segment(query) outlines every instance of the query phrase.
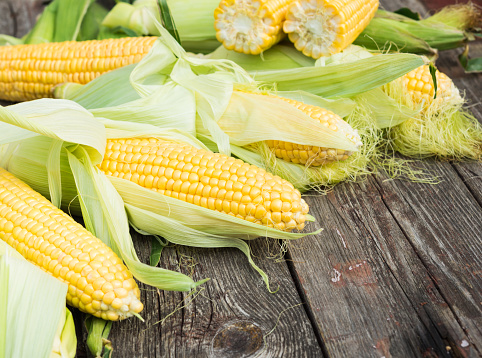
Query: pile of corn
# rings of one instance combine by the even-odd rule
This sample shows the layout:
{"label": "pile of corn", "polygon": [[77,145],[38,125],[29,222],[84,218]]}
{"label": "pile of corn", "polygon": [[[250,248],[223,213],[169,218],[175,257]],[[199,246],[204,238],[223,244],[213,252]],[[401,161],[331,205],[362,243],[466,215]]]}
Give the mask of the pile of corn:
{"label": "pile of corn", "polygon": [[[312,234],[303,230],[313,219],[301,192],[311,189],[324,190],[341,181],[362,178],[385,160],[383,154],[388,147],[410,157],[482,158],[482,128],[464,107],[465,101],[451,79],[428,64],[427,58],[411,54],[371,52],[352,43],[364,45],[363,34],[370,34],[375,42],[400,29],[392,40],[414,52],[434,55],[436,50],[459,46],[468,40],[467,32],[477,27],[478,11],[470,5],[458,7],[456,21],[443,12],[419,21],[379,10],[379,0],[221,0],[202,0],[195,7],[183,0],[172,4],[171,34],[157,22],[167,15],[157,10],[157,2],[130,5],[120,2],[110,13],[96,4],[73,7],[72,13],[79,16],[73,27],[54,28],[55,19],[65,15],[68,2],[53,1],[30,34],[23,39],[3,37],[0,49],[0,99],[15,102],[31,101],[0,108],[0,238],[24,258],[65,284],[67,304],[107,321],[139,316],[143,308],[136,280],[167,290],[189,291],[201,284],[182,274],[145,265],[136,257],[129,234],[129,222],[141,231],[163,237],[174,243],[203,247],[235,247],[241,249],[270,289],[266,274],[253,263],[245,240],[263,236],[289,240]],[[444,24],[447,34],[439,28],[438,41],[418,38],[416,42],[427,44],[415,49],[401,34],[403,24],[415,32],[422,27],[429,33],[433,24]],[[76,214],[83,215],[87,230],[59,209],[68,207]],[[403,162],[394,159],[389,165],[403,166]],[[193,56],[186,48],[205,53]],[[124,34],[115,33],[115,28],[124,29]]]}

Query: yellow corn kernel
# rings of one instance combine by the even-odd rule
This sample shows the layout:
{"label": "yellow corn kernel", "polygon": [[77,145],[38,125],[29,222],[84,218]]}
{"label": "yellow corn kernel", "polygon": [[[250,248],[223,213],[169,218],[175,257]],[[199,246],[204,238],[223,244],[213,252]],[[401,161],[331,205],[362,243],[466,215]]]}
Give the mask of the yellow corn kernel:
{"label": "yellow corn kernel", "polygon": [[[98,256],[94,253],[108,253],[111,257],[115,256],[111,249],[42,196],[5,170],[0,167],[0,212],[12,212],[12,215],[4,215],[0,221],[0,238],[8,243],[28,260],[35,264],[51,275],[68,284],[67,303],[97,317],[102,317],[102,313],[99,309],[97,304],[91,304],[93,300],[106,304],[107,318],[123,319],[141,311],[143,306],[139,299],[138,290],[130,272],[122,264],[122,268],[127,282],[121,284],[130,289],[119,289],[107,291],[98,291],[99,281],[105,280],[106,275],[101,275],[102,271],[109,273],[109,265],[113,264],[108,260],[101,262],[102,267],[97,266],[96,272],[91,266],[90,255]],[[118,309],[106,302],[105,296],[111,295],[128,307],[127,311]],[[52,235],[53,223],[58,223],[57,231],[59,235]],[[27,218],[28,224],[21,230],[16,229]],[[88,277],[98,277],[94,284],[90,284]],[[25,213],[28,206],[35,207],[35,210],[28,210],[28,218]],[[39,227],[45,228],[46,224],[48,231],[43,230]],[[87,260],[80,262],[78,258]],[[107,286],[105,282],[102,287]]]}
{"label": "yellow corn kernel", "polygon": [[369,23],[374,16],[379,4],[379,0],[299,0],[292,3],[289,7],[286,14],[286,21],[284,22],[283,29],[298,50],[307,56],[317,59],[323,56],[328,56],[340,52],[353,42]]}
{"label": "yellow corn kernel", "polygon": [[[270,207],[266,207],[265,203],[282,197],[287,200],[273,207],[279,212],[279,220],[281,222],[281,210],[285,210],[292,220],[294,220],[298,229],[302,229],[308,212],[308,207],[298,190],[285,180],[277,176],[273,176],[262,169],[233,158],[193,147],[187,144],[181,144],[154,138],[133,138],[128,140],[127,146],[123,148],[119,147],[120,139],[108,139],[103,161],[99,166],[100,170],[111,166],[110,162],[122,156],[121,150],[130,152],[134,154],[128,164],[144,164],[144,169],[150,165],[153,171],[157,163],[161,163],[167,158],[178,162],[177,166],[183,162],[182,169],[176,169],[179,173],[178,178],[179,184],[166,190],[162,187],[152,187],[148,189],[157,191],[162,194],[234,216],[242,215],[244,219],[271,227],[275,227],[276,221],[271,219],[278,216],[272,215]],[[115,173],[105,174],[132,181],[135,173],[131,172],[132,165],[117,166],[123,170]],[[230,178],[223,188],[220,187],[220,177],[226,177]],[[148,155],[144,158],[134,155],[141,151]],[[248,185],[248,174],[253,179]],[[252,193],[258,195],[254,198],[247,194]],[[190,164],[184,161],[191,159]],[[270,220],[262,220],[268,216]],[[193,182],[194,177],[199,181]],[[220,192],[224,198],[220,199]],[[133,162],[137,158],[138,163]],[[185,190],[184,194],[179,192]]]}
{"label": "yellow corn kernel", "polygon": [[129,55],[139,48],[143,49],[142,56],[148,53],[157,37],[135,37],[129,38],[85,41],[81,42],[71,41],[59,43],[47,43],[31,45],[0,46],[0,99],[11,101],[23,101],[53,96],[53,90],[54,86],[67,81],[84,84],[104,73],[122,66],[138,62],[140,58],[135,58]]}
{"label": "yellow corn kernel", "polygon": [[243,53],[256,55],[266,50],[278,42],[284,36],[282,29],[285,16],[288,6],[295,0],[222,0],[214,13],[216,34],[217,39],[228,49]]}

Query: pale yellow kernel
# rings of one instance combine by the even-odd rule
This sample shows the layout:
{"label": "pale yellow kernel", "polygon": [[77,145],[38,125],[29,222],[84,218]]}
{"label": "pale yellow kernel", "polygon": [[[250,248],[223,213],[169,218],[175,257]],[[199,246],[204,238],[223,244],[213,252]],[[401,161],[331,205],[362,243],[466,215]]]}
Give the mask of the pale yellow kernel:
{"label": "pale yellow kernel", "polygon": [[111,305],[113,309],[117,310],[121,308],[123,304],[123,302],[120,298],[116,298],[112,301]]}
{"label": "pale yellow kernel", "polygon": [[103,303],[105,303],[107,305],[111,305],[115,298],[116,298],[115,294],[112,290],[106,293],[105,293],[102,299]]}

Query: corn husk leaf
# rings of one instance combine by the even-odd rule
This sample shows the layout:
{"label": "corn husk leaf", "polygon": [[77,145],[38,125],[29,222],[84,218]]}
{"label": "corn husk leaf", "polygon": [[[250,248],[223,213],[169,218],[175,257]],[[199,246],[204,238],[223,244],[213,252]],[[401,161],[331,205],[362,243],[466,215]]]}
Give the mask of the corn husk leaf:
{"label": "corn husk leaf", "polygon": [[0,357],[57,357],[65,358],[74,357],[76,352],[76,336],[72,316],[66,308],[67,285],[44,272],[39,268],[27,261],[5,242],[0,240],[0,328]]}
{"label": "corn husk leaf", "polygon": [[[191,51],[197,51],[207,53],[219,46],[219,42],[215,39],[214,18],[214,10],[219,5],[219,1],[215,0],[200,0],[195,2],[186,0],[177,0],[173,1],[167,1],[172,17],[183,47]],[[138,36],[143,35],[161,35],[155,23],[161,21],[161,11],[156,0],[138,0],[130,4],[123,2],[118,2],[112,9],[104,20],[103,25],[111,29],[119,27],[127,28],[136,32]]]}
{"label": "corn husk leaf", "polygon": [[336,97],[350,97],[381,86],[395,79],[424,64],[423,60],[418,56],[410,54],[383,54],[348,63],[343,63],[326,66],[319,66],[296,68],[281,70],[261,70],[251,73],[256,80],[262,82],[276,82],[277,90],[288,91],[294,88],[327,98]]}
{"label": "corn husk leaf", "polygon": [[72,40],[76,40],[79,35],[82,23],[83,20],[90,6],[94,0],[63,0],[59,2],[56,15],[55,28],[55,33],[52,42],[59,42]]}
{"label": "corn husk leaf", "polygon": [[101,24],[108,12],[108,10],[100,4],[96,2],[91,3],[86,12],[84,17],[83,17],[79,33],[76,39],[78,41],[83,41],[95,39],[97,38],[101,27]]}
{"label": "corn husk leaf", "polygon": [[57,15],[57,11],[59,2],[55,1],[46,6],[36,22],[34,26],[24,38],[23,44],[35,44],[52,42],[54,38],[55,32],[55,20]]}

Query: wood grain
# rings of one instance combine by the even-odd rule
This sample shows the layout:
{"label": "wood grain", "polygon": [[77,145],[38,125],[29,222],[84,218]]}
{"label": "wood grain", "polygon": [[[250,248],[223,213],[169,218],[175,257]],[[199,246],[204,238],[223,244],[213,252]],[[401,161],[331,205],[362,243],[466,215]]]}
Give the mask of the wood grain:
{"label": "wood grain", "polygon": [[[242,253],[231,249],[199,249],[184,247],[166,248],[162,255],[161,267],[190,273],[194,263],[192,274],[195,280],[210,277],[209,281],[193,294],[162,291],[141,284],[142,300],[147,304],[143,313],[145,323],[135,319],[115,323],[110,336],[116,351],[114,357],[311,357],[324,357],[285,262],[277,263],[264,258],[280,251],[277,242],[260,239],[252,243],[253,256],[269,276],[273,287],[279,286],[279,291],[271,294],[267,290],[259,275],[253,270]],[[142,261],[147,261],[150,248],[149,239],[134,233],[136,248]]]}

